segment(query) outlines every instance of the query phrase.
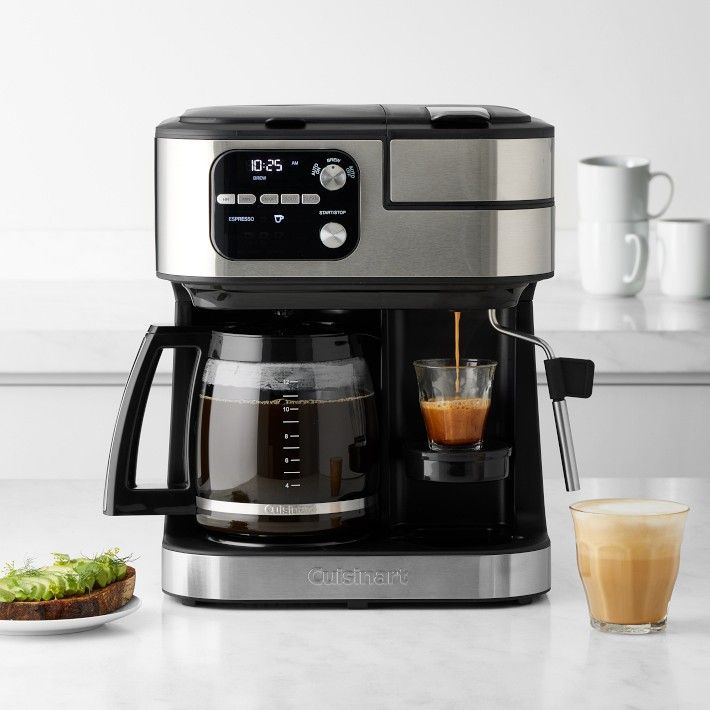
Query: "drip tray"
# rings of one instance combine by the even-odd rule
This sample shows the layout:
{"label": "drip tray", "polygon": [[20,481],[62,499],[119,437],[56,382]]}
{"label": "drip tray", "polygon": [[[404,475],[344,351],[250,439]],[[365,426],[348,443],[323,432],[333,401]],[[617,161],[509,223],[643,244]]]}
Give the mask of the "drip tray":
{"label": "drip tray", "polygon": [[511,447],[492,442],[478,449],[435,451],[430,450],[427,445],[411,445],[406,448],[406,472],[410,479],[434,483],[479,483],[504,479],[508,476]]}
{"label": "drip tray", "polygon": [[526,539],[523,535],[517,534],[505,525],[471,527],[459,526],[442,526],[412,528],[402,534],[404,539],[425,548],[453,550],[476,550],[492,552],[502,548],[509,550],[526,544]]}

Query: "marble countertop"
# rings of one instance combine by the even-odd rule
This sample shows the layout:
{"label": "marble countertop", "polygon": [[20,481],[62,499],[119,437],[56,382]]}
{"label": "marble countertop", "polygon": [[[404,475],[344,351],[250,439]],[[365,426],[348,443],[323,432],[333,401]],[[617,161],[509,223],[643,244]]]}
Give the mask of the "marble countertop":
{"label": "marble countertop", "polygon": [[577,281],[552,279],[538,284],[535,300],[535,317],[538,334],[549,340],[557,355],[594,359],[597,373],[616,375],[627,373],[651,375],[675,374],[688,375],[710,373],[710,300],[675,300],[661,294],[657,282],[649,282],[639,296],[627,298],[607,298],[590,296],[583,291]]}
{"label": "marble countertop", "polygon": [[[710,596],[710,480],[671,478],[643,480],[585,479],[581,493],[565,494],[559,480],[546,481],[547,518],[553,546],[552,588],[548,595],[528,606],[429,607],[352,610],[335,608],[257,609],[186,607],[161,593],[159,578],[161,517],[105,518],[101,514],[101,484],[88,481],[0,481],[4,512],[0,519],[0,557],[19,561],[30,555],[41,561],[52,549],[85,553],[115,544],[137,555],[137,593],[144,602],[138,614],[93,631],[69,636],[24,638],[1,636],[0,703],[3,707],[66,707],[84,702],[99,708],[301,708],[305,707],[370,708],[645,708],[704,708],[710,689],[710,612],[707,607]],[[680,500],[691,504],[680,573],[664,633],[631,638],[604,634],[589,627],[583,590],[577,574],[571,521],[567,507],[572,500],[611,495],[648,496]]]}
{"label": "marble countertop", "polygon": [[[173,316],[172,291],[168,283],[155,278],[130,281],[109,280],[101,281],[0,281],[0,301],[6,305],[0,312],[0,380],[27,377],[96,377],[121,382],[125,378],[146,328],[151,323],[171,323]],[[710,301],[674,301],[659,295],[656,284],[650,283],[639,298],[595,298],[584,294],[577,282],[555,279],[539,284],[535,302],[537,333],[548,340],[558,355],[592,358],[599,373],[686,374],[700,373],[710,377]]]}

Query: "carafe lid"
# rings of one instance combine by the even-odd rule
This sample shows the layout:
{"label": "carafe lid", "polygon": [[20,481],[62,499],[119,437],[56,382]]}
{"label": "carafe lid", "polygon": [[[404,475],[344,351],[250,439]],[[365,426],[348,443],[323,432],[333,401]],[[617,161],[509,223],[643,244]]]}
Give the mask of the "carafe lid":
{"label": "carafe lid", "polygon": [[348,359],[359,356],[361,352],[357,336],[340,333],[282,333],[273,334],[223,331],[213,331],[209,357],[217,359],[238,362],[261,362],[290,363],[323,362]]}

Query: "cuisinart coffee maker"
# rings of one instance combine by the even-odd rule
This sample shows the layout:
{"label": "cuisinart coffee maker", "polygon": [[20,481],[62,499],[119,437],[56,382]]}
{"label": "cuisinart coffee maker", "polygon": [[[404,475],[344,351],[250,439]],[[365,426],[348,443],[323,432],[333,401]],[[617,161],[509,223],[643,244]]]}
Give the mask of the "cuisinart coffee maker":
{"label": "cuisinart coffee maker", "polygon": [[[555,357],[547,344],[533,335],[532,300],[536,282],[553,274],[553,127],[518,110],[497,106],[240,106],[194,109],[160,124],[156,132],[156,243],[158,276],[173,283],[176,326],[151,326],[143,342],[124,393],[111,450],[105,500],[107,515],[164,514],[163,591],[186,602],[288,603],[459,602],[532,599],[550,589],[550,550],[543,501],[534,345],[542,347],[568,491],[579,487],[564,397],[591,395],[593,363]],[[429,449],[419,405],[414,359],[453,356],[453,312],[460,312],[460,354],[498,362],[482,446]],[[174,348],[170,447],[166,489],[136,487],[136,459],[144,409],[159,354]]]}

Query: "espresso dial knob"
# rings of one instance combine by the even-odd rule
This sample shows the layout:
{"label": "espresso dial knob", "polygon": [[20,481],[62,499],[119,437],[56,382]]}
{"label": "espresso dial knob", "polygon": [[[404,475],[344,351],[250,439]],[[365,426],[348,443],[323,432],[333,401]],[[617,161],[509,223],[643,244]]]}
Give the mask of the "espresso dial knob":
{"label": "espresso dial knob", "polygon": [[329,248],[337,248],[343,245],[347,237],[346,229],[341,224],[334,222],[329,222],[322,227],[320,231],[320,238],[322,243]]}
{"label": "espresso dial knob", "polygon": [[344,186],[347,178],[345,170],[337,164],[328,164],[320,171],[320,182],[323,187],[330,191],[338,190]]}

